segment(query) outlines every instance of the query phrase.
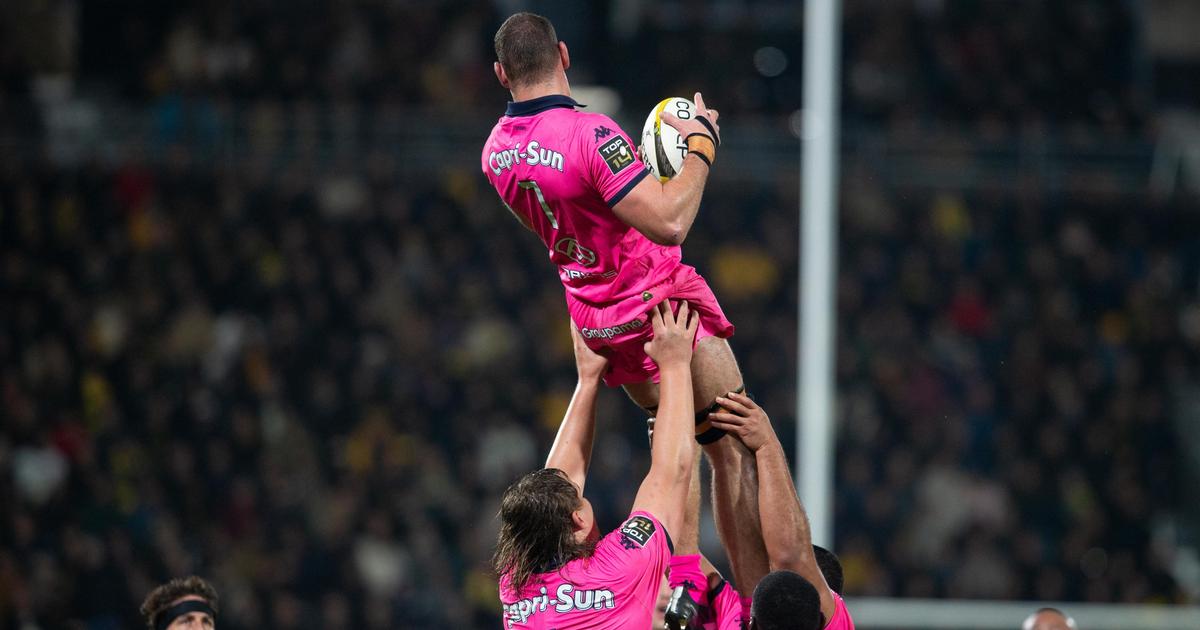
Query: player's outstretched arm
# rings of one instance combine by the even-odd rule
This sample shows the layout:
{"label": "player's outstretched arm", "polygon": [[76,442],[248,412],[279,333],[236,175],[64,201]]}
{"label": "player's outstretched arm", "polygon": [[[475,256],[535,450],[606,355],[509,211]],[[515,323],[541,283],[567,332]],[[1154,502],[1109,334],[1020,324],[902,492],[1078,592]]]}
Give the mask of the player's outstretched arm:
{"label": "player's outstretched arm", "polygon": [[695,449],[691,467],[691,476],[688,486],[686,503],[680,530],[675,540],[675,555],[683,555],[700,554],[699,543],[699,526],[701,502],[700,463],[700,449]]}
{"label": "player's outstretched arm", "polygon": [[[684,138],[688,138],[689,152],[679,173],[665,184],[652,177],[646,177],[612,208],[619,218],[654,242],[663,245],[679,245],[684,241],[696,217],[704,188],[719,140],[718,111],[706,108],[701,94],[697,92],[695,98],[697,117],[689,120],[682,120],[668,113],[662,113],[662,121],[676,129]],[[712,127],[706,126],[700,119],[707,121]]]}
{"label": "player's outstretched arm", "polygon": [[724,410],[709,415],[712,425],[736,436],[755,454],[759,483],[759,507],[763,539],[767,552],[771,570],[790,570],[798,573],[814,585],[820,597],[822,611],[827,619],[831,619],[836,610],[836,603],[815,558],[812,546],[810,526],[805,511],[796,491],[784,450],[776,435],[764,410],[748,397],[742,394],[733,393],[716,399]]}
{"label": "player's outstretched arm", "polygon": [[692,476],[689,483],[686,506],[680,531],[675,540],[675,556],[699,555],[699,566],[704,578],[703,582],[711,586],[722,577],[716,568],[701,551],[699,547],[699,538],[701,503],[700,449],[696,449],[692,467]]}
{"label": "player's outstretched arm", "polygon": [[587,346],[573,321],[570,326],[578,377],[578,383],[545,464],[547,468],[556,468],[562,471],[583,490],[592,453],[595,430],[596,403],[602,377],[607,367],[607,359],[593,351]]}
{"label": "player's outstretched arm", "polygon": [[669,533],[681,531],[694,458],[697,447],[694,437],[694,406],[690,365],[695,335],[698,327],[698,318],[683,301],[674,315],[665,300],[653,308],[651,315],[654,337],[645,347],[646,353],[657,363],[660,373],[660,402],[654,428],[650,470],[640,487],[632,511],[644,510],[658,519]]}
{"label": "player's outstretched arm", "polygon": [[[696,449],[683,521],[678,533],[674,534],[674,554],[670,560],[669,583],[671,590],[683,586],[697,605],[710,610],[709,616],[715,619],[717,630],[741,630],[742,605],[731,584],[723,584],[724,579],[716,568],[699,550],[699,527],[701,500],[700,465],[700,450]],[[683,613],[687,611],[686,604],[671,612]],[[653,423],[650,432],[651,442],[653,446]],[[715,599],[710,599],[713,593],[717,593]],[[672,621],[669,613],[666,620]]]}

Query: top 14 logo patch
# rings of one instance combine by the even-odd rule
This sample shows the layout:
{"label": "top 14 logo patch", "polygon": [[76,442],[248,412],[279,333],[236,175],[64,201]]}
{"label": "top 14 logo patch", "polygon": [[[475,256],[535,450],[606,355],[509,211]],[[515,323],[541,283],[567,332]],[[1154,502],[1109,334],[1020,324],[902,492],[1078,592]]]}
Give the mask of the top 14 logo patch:
{"label": "top 14 logo patch", "polygon": [[652,520],[642,515],[637,515],[627,520],[620,529],[623,544],[627,548],[640,547],[644,547],[656,531],[656,528]]}
{"label": "top 14 logo patch", "polygon": [[623,136],[617,135],[598,147],[598,151],[606,163],[611,173],[615,175],[634,163],[635,159],[635,154]]}

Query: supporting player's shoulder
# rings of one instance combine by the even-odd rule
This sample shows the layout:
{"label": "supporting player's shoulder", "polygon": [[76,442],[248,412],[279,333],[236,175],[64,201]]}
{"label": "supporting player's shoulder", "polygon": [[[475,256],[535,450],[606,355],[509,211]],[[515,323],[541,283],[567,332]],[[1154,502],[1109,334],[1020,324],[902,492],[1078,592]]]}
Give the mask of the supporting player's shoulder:
{"label": "supporting player's shoulder", "polygon": [[601,564],[619,571],[632,562],[639,564],[643,562],[635,559],[649,557],[660,558],[664,569],[668,562],[674,547],[669,535],[657,518],[646,511],[633,511],[618,528],[608,534],[598,544],[593,558]]}

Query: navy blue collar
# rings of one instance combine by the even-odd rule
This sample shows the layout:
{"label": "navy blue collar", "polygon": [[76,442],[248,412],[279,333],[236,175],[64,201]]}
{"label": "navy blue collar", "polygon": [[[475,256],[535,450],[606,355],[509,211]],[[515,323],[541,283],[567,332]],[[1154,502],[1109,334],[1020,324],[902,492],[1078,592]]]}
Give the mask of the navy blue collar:
{"label": "navy blue collar", "polygon": [[584,107],[569,96],[554,94],[523,101],[509,101],[506,111],[506,116],[526,116],[538,113],[552,108],[563,107]]}

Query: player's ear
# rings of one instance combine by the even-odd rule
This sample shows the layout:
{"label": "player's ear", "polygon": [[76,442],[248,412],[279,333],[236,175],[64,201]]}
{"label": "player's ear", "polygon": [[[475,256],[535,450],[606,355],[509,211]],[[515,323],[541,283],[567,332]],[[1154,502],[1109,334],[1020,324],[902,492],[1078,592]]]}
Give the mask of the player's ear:
{"label": "player's ear", "polygon": [[575,531],[579,531],[589,527],[589,525],[583,516],[583,509],[578,509],[573,511],[571,515],[574,529]]}
{"label": "player's ear", "polygon": [[569,69],[570,65],[570,58],[568,49],[566,43],[562,41],[558,41],[558,50],[563,70]]}
{"label": "player's ear", "polygon": [[502,65],[498,60],[492,65],[497,78],[502,86],[507,89],[512,89],[505,71]]}

